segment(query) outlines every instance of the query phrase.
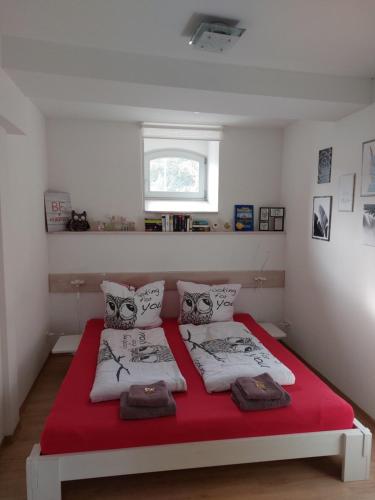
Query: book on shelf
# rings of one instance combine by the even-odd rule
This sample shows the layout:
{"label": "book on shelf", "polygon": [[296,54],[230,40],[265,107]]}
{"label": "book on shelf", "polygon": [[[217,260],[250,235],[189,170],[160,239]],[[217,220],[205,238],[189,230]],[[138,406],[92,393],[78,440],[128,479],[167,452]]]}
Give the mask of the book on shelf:
{"label": "book on shelf", "polygon": [[190,215],[184,214],[164,214],[158,218],[145,218],[145,231],[180,232],[188,232],[192,230],[192,220]]}
{"label": "book on shelf", "polygon": [[211,230],[209,222],[207,219],[199,219],[195,218],[192,222],[192,231],[195,232],[208,232]]}
{"label": "book on shelf", "polygon": [[234,223],[234,227],[235,231],[254,231],[254,205],[235,205]]}
{"label": "book on shelf", "polygon": [[160,232],[163,230],[162,227],[162,218],[146,218],[144,219],[145,225],[145,231],[148,232]]}

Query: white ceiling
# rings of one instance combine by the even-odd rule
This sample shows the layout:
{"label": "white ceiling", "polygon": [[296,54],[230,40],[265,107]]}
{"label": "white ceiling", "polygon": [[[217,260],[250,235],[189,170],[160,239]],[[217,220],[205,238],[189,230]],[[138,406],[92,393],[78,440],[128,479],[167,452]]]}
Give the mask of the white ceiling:
{"label": "white ceiling", "polygon": [[49,99],[35,99],[35,102],[44,115],[48,117],[59,117],[91,119],[132,122],[154,122],[171,123],[215,125],[245,127],[255,126],[258,127],[274,127],[281,128],[286,126],[291,123],[291,120],[279,118],[265,118],[226,114],[196,112],[169,110],[157,108],[152,108],[94,103],[60,101]]}
{"label": "white ceiling", "polygon": [[[0,0],[0,32],[4,34],[55,42],[177,58],[327,74],[368,77],[375,76],[375,38],[374,34],[375,0],[230,0],[103,0]],[[238,44],[225,54],[208,53],[195,50],[188,46],[186,38],[182,34],[191,16],[196,12],[238,18],[247,31]]]}
{"label": "white ceiling", "polygon": [[[0,0],[0,29],[3,66],[23,92],[32,99],[47,116],[65,116],[132,121],[156,121],[251,126],[284,126],[294,120],[337,120],[371,103],[375,87],[370,78],[375,75],[375,0],[230,0],[86,0]],[[222,54],[199,51],[189,47],[186,27],[195,12],[237,19],[248,30],[234,48]]]}

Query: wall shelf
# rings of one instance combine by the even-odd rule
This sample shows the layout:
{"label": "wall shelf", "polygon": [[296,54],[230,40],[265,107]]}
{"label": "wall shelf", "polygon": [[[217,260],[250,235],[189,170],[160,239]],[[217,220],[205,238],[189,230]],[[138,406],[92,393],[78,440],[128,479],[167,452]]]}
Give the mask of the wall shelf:
{"label": "wall shelf", "polygon": [[221,231],[199,232],[174,232],[140,231],[69,231],[61,231],[59,232],[46,233],[49,235],[83,235],[81,234],[90,235],[124,235],[128,236],[137,235],[191,235],[220,236],[224,235],[228,236],[232,235],[239,236],[268,235],[284,235],[287,233],[284,231],[250,231],[244,232],[238,231]]}

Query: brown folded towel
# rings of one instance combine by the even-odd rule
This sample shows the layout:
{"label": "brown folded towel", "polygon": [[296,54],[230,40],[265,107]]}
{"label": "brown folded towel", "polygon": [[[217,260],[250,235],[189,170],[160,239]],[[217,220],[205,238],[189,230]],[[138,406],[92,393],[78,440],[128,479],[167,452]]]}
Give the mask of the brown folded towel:
{"label": "brown folded towel", "polygon": [[252,400],[271,400],[280,399],[283,395],[284,391],[280,385],[276,382],[273,379],[268,373],[265,373],[255,377],[240,377],[236,379],[235,384],[242,394],[245,399]]}
{"label": "brown folded towel", "polygon": [[232,386],[232,399],[242,411],[252,411],[269,409],[280,408],[285,407],[290,405],[291,399],[290,395],[285,391],[283,391],[283,395],[281,398],[272,400],[248,400],[244,398],[241,392],[234,383]]}
{"label": "brown folded towel", "polygon": [[162,380],[155,383],[147,385],[134,385],[130,386],[128,394],[128,403],[130,406],[149,407],[157,407],[164,406],[168,405],[170,401],[170,397],[166,382]]}
{"label": "brown folded towel", "polygon": [[125,420],[140,419],[145,419],[176,415],[176,404],[174,398],[170,394],[170,399],[167,405],[156,407],[149,407],[133,406],[129,405],[128,400],[128,392],[123,392],[120,397],[120,418]]}

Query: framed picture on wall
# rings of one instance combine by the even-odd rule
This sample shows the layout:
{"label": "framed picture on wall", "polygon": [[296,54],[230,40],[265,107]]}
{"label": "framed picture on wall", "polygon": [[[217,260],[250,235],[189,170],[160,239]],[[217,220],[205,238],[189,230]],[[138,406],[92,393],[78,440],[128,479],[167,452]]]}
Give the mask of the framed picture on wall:
{"label": "framed picture on wall", "polygon": [[353,212],[354,198],[355,174],[347,174],[340,176],[339,181],[338,207],[338,210],[342,212]]}
{"label": "framed picture on wall", "polygon": [[375,246],[375,204],[364,204],[363,211],[363,226],[364,244],[366,245]]}
{"label": "framed picture on wall", "polygon": [[375,140],[370,140],[362,144],[362,161],[361,184],[361,196],[370,196],[375,195]]}
{"label": "framed picture on wall", "polygon": [[259,231],[284,231],[284,225],[285,207],[260,207],[259,212]]}
{"label": "framed picture on wall", "polygon": [[318,172],[318,184],[329,183],[331,182],[331,178],[332,156],[333,149],[334,148],[331,147],[320,150],[319,149]]}
{"label": "framed picture on wall", "polygon": [[312,238],[326,241],[330,241],[331,218],[332,202],[332,196],[314,196],[313,199],[313,207],[312,230]]}

